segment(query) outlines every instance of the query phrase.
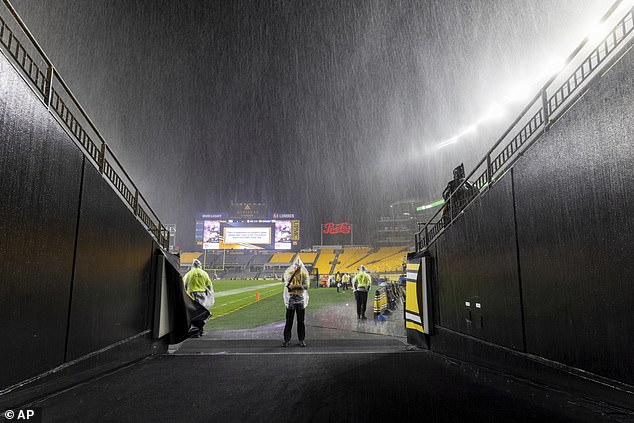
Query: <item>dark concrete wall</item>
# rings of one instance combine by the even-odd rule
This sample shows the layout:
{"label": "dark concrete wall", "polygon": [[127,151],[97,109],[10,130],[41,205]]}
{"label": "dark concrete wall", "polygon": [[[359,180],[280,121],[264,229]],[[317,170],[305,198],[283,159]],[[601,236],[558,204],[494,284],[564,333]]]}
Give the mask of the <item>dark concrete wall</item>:
{"label": "dark concrete wall", "polygon": [[0,55],[0,284],[0,336],[2,343],[0,350],[0,388],[64,363],[67,322],[83,159],[82,155],[2,55]]}
{"label": "dark concrete wall", "polygon": [[[462,334],[545,358],[622,382],[634,385],[634,361],[630,359],[634,346],[634,261],[631,253],[634,242],[634,105],[634,53],[630,52],[589,89],[589,90],[518,162],[514,168],[452,226],[430,251],[438,263],[434,299],[438,302],[440,326],[453,330],[451,336]],[[464,301],[476,295],[482,300],[483,329],[468,327],[465,322]],[[444,342],[442,329],[432,346],[450,353],[451,345],[460,345],[454,340]]]}
{"label": "dark concrete wall", "polygon": [[[512,180],[508,177],[495,185],[487,195],[478,200],[466,214],[458,220],[437,243],[437,262],[439,278],[439,295],[440,323],[445,327],[511,348],[523,350],[521,311],[513,206]],[[480,308],[476,308],[476,303],[481,304]]]}
{"label": "dark concrete wall", "polygon": [[150,237],[94,167],[87,165],[83,185],[77,245],[75,275],[73,284],[67,359],[71,360],[136,334],[150,327],[147,317],[151,279],[151,261],[154,245]]}
{"label": "dark concrete wall", "polygon": [[[0,268],[0,364],[0,389],[40,374],[50,369],[151,329],[153,295],[152,262],[156,244],[93,166],[86,161],[78,148],[5,58],[0,54]],[[126,359],[148,355],[153,351],[149,334],[147,342],[134,341],[126,352]],[[120,364],[120,357],[110,355],[108,359]],[[97,360],[99,367],[106,367],[102,360]]]}
{"label": "dark concrete wall", "polygon": [[543,138],[516,166],[517,216],[525,310],[527,351],[532,353],[610,377],[634,383],[634,362],[631,358],[634,350],[634,261],[632,254],[634,243],[634,75],[634,54],[630,53],[606,74]]}

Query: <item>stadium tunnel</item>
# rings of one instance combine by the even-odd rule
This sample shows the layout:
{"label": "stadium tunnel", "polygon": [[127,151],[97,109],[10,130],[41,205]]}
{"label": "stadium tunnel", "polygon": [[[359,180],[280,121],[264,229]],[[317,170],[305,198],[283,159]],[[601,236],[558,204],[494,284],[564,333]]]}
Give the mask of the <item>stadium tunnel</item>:
{"label": "stadium tunnel", "polygon": [[[23,24],[17,18],[13,27],[4,21],[0,62],[0,196],[3,200],[0,223],[0,317],[3,345],[0,349],[0,409],[39,403],[49,420],[166,420],[192,413],[191,421],[206,419],[203,405],[192,405],[191,392],[223,399],[225,406],[214,405],[219,421],[292,419],[287,403],[298,404],[316,413],[301,420],[373,420],[430,416],[436,420],[474,419],[588,421],[612,417],[632,418],[634,326],[634,264],[630,257],[634,192],[633,143],[634,53],[630,52],[631,38],[623,37],[622,55],[607,58],[601,75],[567,100],[575,105],[545,125],[538,141],[494,181],[490,179],[486,190],[437,234],[418,234],[416,253],[409,254],[406,313],[407,340],[418,348],[393,347],[378,339],[369,350],[338,356],[256,353],[212,358],[192,353],[180,358],[167,355],[169,345],[185,339],[196,309],[183,290],[177,263],[165,251],[167,231],[138,192],[89,119]],[[400,399],[378,408],[375,399],[387,385]],[[230,380],[230,389],[212,388],[200,379]],[[621,24],[626,35],[632,31],[632,10]],[[135,409],[143,409],[144,416],[121,415]],[[128,394],[132,403],[113,409]],[[364,397],[356,402],[347,399],[353,391]],[[188,406],[181,409],[168,402],[171,398]]]}

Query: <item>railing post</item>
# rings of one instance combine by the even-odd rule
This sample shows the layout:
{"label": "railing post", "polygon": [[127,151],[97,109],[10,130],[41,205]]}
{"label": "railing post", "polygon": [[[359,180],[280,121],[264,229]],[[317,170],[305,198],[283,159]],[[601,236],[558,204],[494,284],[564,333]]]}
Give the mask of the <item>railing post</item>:
{"label": "railing post", "polygon": [[547,94],[546,89],[542,89],[542,106],[544,122],[544,127],[547,128],[549,127],[550,119],[549,107],[548,102],[548,98]]}
{"label": "railing post", "polygon": [[102,141],[100,152],[98,166],[99,164],[99,170],[102,175],[104,172],[105,165],[105,161],[106,145],[104,141]]}
{"label": "railing post", "polygon": [[491,155],[489,154],[488,153],[486,158],[487,174],[487,189],[489,189],[492,181],[493,171],[492,173],[491,159]]}
{"label": "railing post", "polygon": [[138,216],[139,214],[139,190],[137,189],[135,189],[134,206],[134,210],[135,216]]}
{"label": "railing post", "polygon": [[429,228],[427,224],[425,226],[425,246],[426,248],[429,244]]}
{"label": "railing post", "polygon": [[171,234],[167,228],[164,229],[165,235],[164,242],[165,242],[163,246],[166,250],[169,250],[169,246]]}
{"label": "railing post", "polygon": [[45,87],[46,92],[45,94],[46,98],[45,98],[47,109],[51,110],[50,109],[50,107],[52,99],[52,94],[53,72],[53,68],[52,64],[48,63],[47,62],[46,83],[46,89]]}

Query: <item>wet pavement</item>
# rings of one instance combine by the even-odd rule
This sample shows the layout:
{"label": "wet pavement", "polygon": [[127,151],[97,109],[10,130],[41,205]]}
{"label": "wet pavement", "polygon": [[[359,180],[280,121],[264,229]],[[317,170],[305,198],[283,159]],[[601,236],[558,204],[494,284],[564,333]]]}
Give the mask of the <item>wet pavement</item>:
{"label": "wet pavement", "polygon": [[[344,345],[348,340],[367,341],[371,344],[391,343],[395,348],[402,349],[406,347],[404,322],[402,307],[388,314],[385,321],[378,321],[374,319],[370,311],[365,314],[369,317],[365,320],[357,319],[356,314],[355,304],[352,302],[314,310],[309,306],[306,310],[306,342],[310,344],[311,349],[318,348],[324,351],[332,347]],[[232,340],[237,345],[249,346],[249,342],[236,342],[252,340],[268,340],[272,342],[261,342],[253,345],[269,345],[277,351],[283,340],[284,321],[281,321],[251,329],[231,330],[213,330],[213,322],[207,325],[205,336],[198,339],[191,339],[170,349],[170,353],[180,353],[196,351],[203,353],[218,350],[212,346],[220,340],[227,341]],[[292,343],[298,343],[297,334],[295,326],[292,333]],[[351,348],[350,352],[355,352],[356,348]],[[222,344],[229,345],[229,341]]]}
{"label": "wet pavement", "polygon": [[171,349],[171,353],[143,361],[51,397],[35,405],[42,408],[43,421],[50,422],[394,422],[409,421],[448,422],[464,421],[523,422],[566,422],[629,421],[630,416],[564,392],[554,390],[484,368],[450,359],[431,352],[406,346],[402,316],[395,312],[387,322],[357,321],[353,310],[343,306],[307,312],[306,348],[300,348],[295,337],[290,348],[281,348],[283,321],[254,329],[225,331],[208,331],[204,337],[187,341]]}

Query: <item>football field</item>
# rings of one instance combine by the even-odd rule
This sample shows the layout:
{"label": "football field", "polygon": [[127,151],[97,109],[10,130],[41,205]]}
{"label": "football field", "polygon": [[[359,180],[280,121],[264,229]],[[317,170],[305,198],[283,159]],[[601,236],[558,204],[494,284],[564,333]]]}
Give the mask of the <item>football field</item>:
{"label": "football field", "polygon": [[[205,327],[209,330],[216,329],[240,329],[252,328],[282,320],[284,320],[285,312],[282,293],[284,284],[278,280],[267,281],[263,280],[219,280],[213,282],[215,293],[215,304],[211,307],[212,317]],[[309,290],[309,309],[315,309],[347,301],[354,301],[351,291],[337,293],[335,288],[314,288]],[[258,293],[259,300],[255,300]]]}

